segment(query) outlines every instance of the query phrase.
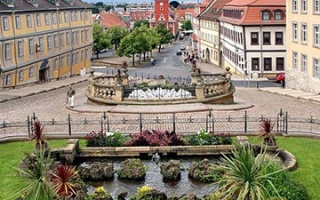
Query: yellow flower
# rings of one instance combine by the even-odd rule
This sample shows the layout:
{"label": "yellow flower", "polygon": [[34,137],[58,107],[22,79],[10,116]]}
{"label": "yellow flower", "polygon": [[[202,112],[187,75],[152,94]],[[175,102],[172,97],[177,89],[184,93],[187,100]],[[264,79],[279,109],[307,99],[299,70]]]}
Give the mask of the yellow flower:
{"label": "yellow flower", "polygon": [[147,185],[143,186],[138,188],[138,193],[141,193],[139,194],[143,193],[142,194],[147,193],[153,190],[153,188]]}
{"label": "yellow flower", "polygon": [[95,189],[95,193],[106,193],[106,191],[102,185],[101,187],[99,187]]}

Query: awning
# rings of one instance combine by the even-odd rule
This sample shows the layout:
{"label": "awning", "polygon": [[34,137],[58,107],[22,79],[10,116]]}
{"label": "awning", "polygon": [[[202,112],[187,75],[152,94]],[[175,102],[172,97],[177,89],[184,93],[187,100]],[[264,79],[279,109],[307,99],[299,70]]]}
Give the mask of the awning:
{"label": "awning", "polygon": [[40,70],[43,70],[49,67],[48,61],[46,58],[42,63],[40,67]]}

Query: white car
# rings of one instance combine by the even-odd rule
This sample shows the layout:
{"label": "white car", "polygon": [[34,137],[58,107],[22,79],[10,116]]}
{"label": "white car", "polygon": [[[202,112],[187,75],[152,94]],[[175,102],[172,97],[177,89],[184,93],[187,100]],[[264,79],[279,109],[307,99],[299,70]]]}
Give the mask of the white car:
{"label": "white car", "polygon": [[180,48],[180,50],[185,50],[185,45],[181,45]]}

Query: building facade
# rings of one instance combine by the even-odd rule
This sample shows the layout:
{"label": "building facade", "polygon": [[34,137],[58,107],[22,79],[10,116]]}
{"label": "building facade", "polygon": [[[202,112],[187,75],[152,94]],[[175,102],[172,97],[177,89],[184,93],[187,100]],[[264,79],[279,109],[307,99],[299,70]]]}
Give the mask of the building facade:
{"label": "building facade", "polygon": [[81,69],[88,68],[91,66],[90,60],[92,53],[92,14],[91,7],[79,0],[54,0],[6,0],[0,2],[0,54],[1,56],[0,61],[2,72],[0,82],[0,87],[14,87],[31,83],[39,82],[79,75]]}
{"label": "building facade", "polygon": [[286,87],[302,90],[319,94],[320,92],[320,0],[287,0],[287,31],[286,38],[287,36],[286,73]]}
{"label": "building facade", "polygon": [[230,67],[232,72],[240,75],[244,75],[248,74],[254,77],[263,77],[274,76],[276,73],[284,71],[286,51],[285,42],[286,44],[286,9],[285,0],[271,0],[267,1],[263,0],[233,0],[224,6],[222,14],[220,18],[221,38],[221,47],[223,58],[224,67]]}
{"label": "building facade", "polygon": [[231,0],[212,0],[207,6],[203,12],[199,14],[200,22],[200,53],[202,60],[208,63],[212,64],[216,66],[221,66],[220,39],[220,23],[218,19],[221,15],[222,9],[226,3]]}

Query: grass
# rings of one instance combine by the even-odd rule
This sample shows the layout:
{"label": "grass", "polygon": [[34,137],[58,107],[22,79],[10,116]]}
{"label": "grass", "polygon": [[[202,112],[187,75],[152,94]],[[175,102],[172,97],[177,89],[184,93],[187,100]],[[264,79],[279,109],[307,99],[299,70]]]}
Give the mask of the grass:
{"label": "grass", "polygon": [[[312,200],[320,199],[320,193],[317,191],[320,186],[320,177],[317,175],[320,174],[320,140],[304,138],[277,137],[277,142],[280,148],[286,149],[295,155],[298,163],[298,168],[295,172],[289,172],[293,179],[303,184],[307,187],[309,193]],[[9,194],[14,192],[23,181],[22,177],[18,176],[15,169],[12,167],[17,167],[20,161],[24,156],[24,152],[32,152],[34,148],[34,142],[12,142],[10,143],[6,143],[0,144],[0,173],[1,177],[0,184],[0,199],[4,199]],[[65,146],[67,140],[50,140],[49,143],[52,148]],[[262,143],[262,138],[254,137],[250,137],[250,142],[255,143]],[[80,140],[80,145],[81,147],[85,146],[85,140]]]}

